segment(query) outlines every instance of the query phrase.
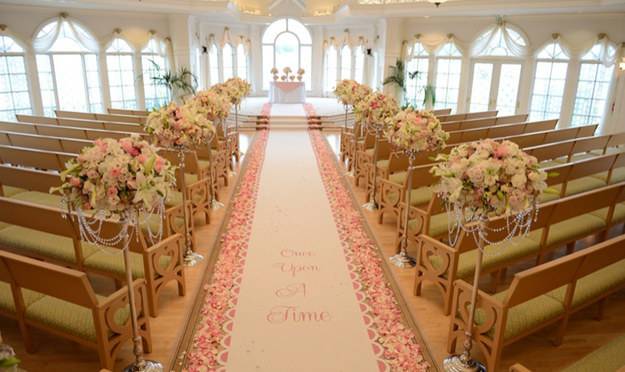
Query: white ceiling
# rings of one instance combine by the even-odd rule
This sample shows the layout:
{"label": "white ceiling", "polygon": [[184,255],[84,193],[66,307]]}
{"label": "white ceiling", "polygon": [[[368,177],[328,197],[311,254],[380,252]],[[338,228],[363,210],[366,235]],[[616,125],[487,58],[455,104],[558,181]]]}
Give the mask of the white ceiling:
{"label": "white ceiling", "polygon": [[[555,1],[541,0],[449,0],[438,7],[426,0],[251,0],[217,1],[209,0],[0,0],[0,4],[10,4],[48,6],[63,8],[75,8],[117,10],[142,12],[190,14],[209,17],[221,14],[250,21],[266,21],[274,16],[287,15],[306,18],[321,23],[330,22],[336,17],[344,19],[355,18],[403,17],[472,16],[516,15],[568,13],[625,13],[625,0],[559,0]],[[364,4],[361,2],[386,2],[381,5]]]}

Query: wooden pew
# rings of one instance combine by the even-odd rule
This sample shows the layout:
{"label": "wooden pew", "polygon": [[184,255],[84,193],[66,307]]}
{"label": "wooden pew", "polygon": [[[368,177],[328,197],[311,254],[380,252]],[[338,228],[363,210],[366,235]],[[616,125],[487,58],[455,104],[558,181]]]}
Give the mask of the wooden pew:
{"label": "wooden pew", "polygon": [[[110,138],[119,139],[129,136],[129,132],[97,129],[85,128],[66,126],[61,126],[53,124],[39,124],[20,122],[0,122],[0,130],[4,131],[35,134],[40,135],[90,140],[94,140],[100,138]],[[148,135],[144,133],[131,133],[142,136],[148,141]]]}
{"label": "wooden pew", "polygon": [[[625,182],[615,184],[541,204],[538,217],[532,224],[532,232],[527,236],[518,237],[498,246],[490,245],[486,247],[481,274],[497,273],[514,263],[536,257],[537,263],[541,263],[546,254],[562,246],[567,246],[570,252],[575,242],[586,237],[605,232],[614,225],[625,221]],[[453,246],[425,233],[417,235],[418,252],[415,279],[415,294],[420,295],[422,284],[426,281],[434,283],[443,295],[445,314],[449,314],[451,307],[452,285],[455,280],[473,276],[476,250],[476,244],[471,234],[460,230],[458,238]],[[506,225],[505,218],[498,218],[490,222],[490,227],[501,227]],[[489,240],[497,241],[504,232],[489,232]]]}
{"label": "wooden pew", "polygon": [[[503,348],[552,324],[559,324],[554,343],[559,346],[566,331],[568,321],[572,314],[604,300],[613,293],[625,287],[625,235],[617,237],[547,263],[515,274],[511,284],[506,291],[492,295],[479,290],[478,295],[478,310],[476,318],[476,325],[473,329],[475,343],[486,358],[487,369],[492,371],[496,370]],[[473,287],[462,279],[454,282],[453,305],[454,311],[450,328],[447,348],[449,352],[454,352],[458,343],[464,341],[464,334],[468,321],[464,305],[468,303]],[[590,363],[580,370],[591,371],[605,370],[599,364]],[[619,355],[606,355],[606,357],[623,360],[621,349]]]}
{"label": "wooden pew", "polygon": [[[30,328],[38,329],[80,344],[97,351],[102,367],[113,370],[117,353],[126,342],[132,341],[132,329],[128,311],[127,288],[123,287],[109,296],[98,296],[92,287],[85,273],[7,252],[0,251],[0,294],[14,306],[7,308],[0,308],[0,313],[17,321],[27,351],[34,352]],[[146,300],[145,281],[136,280],[131,284],[135,294],[139,335],[143,338],[144,352],[151,353],[152,343]],[[81,330],[77,324],[83,324],[86,328]],[[76,320],[73,325],[68,319]]]}
{"label": "wooden pew", "polygon": [[16,115],[19,122],[38,124],[42,124],[66,126],[79,128],[92,129],[97,129],[113,131],[119,131],[131,133],[144,133],[143,127],[139,125],[130,123],[123,123],[101,120],[96,120],[72,118],[51,118],[42,116],[24,115]]}
{"label": "wooden pew", "polygon": [[[398,216],[400,203],[404,201],[405,195],[405,190],[407,186],[406,171],[408,165],[408,160],[404,155],[395,153],[390,156],[387,165],[378,163],[378,187],[379,193],[376,199],[379,201],[378,219],[378,223],[382,223],[386,214],[389,213]],[[575,139],[579,135],[586,135],[595,131],[596,125],[585,127],[570,128],[558,130],[548,131],[497,138],[497,140],[508,140],[517,143],[522,148],[541,147],[535,145],[545,143],[544,147],[562,147],[568,149],[569,153],[571,148],[571,138]],[[426,152],[419,154],[415,162],[415,166],[427,165],[433,163],[432,159],[439,153],[448,153],[456,144],[446,146],[441,152]],[[560,145],[548,144],[552,141],[560,141],[567,137],[569,142]],[[562,156],[564,149],[559,149],[555,154]],[[542,160],[546,160],[537,154],[533,154]],[[413,183],[413,190],[417,188],[417,183]],[[593,138],[585,136],[589,141]]]}
{"label": "wooden pew", "polygon": [[138,110],[128,109],[112,108],[108,108],[107,111],[110,114],[118,115],[131,116],[137,116],[146,117],[151,113],[147,110]]}
{"label": "wooden pew", "polygon": [[496,117],[498,113],[497,109],[492,111],[473,112],[469,113],[460,113],[449,115],[443,115],[438,117],[441,123],[450,121],[454,121],[472,119],[491,117]]}
{"label": "wooden pew", "polygon": [[442,129],[448,132],[452,131],[481,128],[498,125],[527,122],[528,114],[520,114],[518,115],[496,117],[492,117],[454,121],[441,122]]}
{"label": "wooden pew", "polygon": [[[71,223],[66,217],[67,212],[60,202],[54,207],[36,203],[38,197],[47,197],[40,192],[27,191],[8,198],[0,197],[0,222],[9,226],[0,229],[0,249],[58,264],[72,267],[78,270],[101,275],[115,279],[117,283],[123,282],[126,276],[121,255],[122,243],[117,247],[107,248],[99,247],[81,240],[76,215],[72,214]],[[186,287],[183,258],[183,237],[179,234],[172,234],[157,242],[149,242],[143,232],[138,236],[134,235],[130,241],[131,259],[134,277],[145,279],[147,284],[147,298],[151,316],[158,316],[158,303],[161,291],[169,282],[176,282],[180,296],[184,296]],[[102,226],[102,235],[113,237],[122,228],[118,223],[105,221]],[[28,175],[30,181],[43,177],[31,170]],[[0,167],[3,177],[8,171],[7,166]],[[13,173],[14,178],[20,174]]]}
{"label": "wooden pew", "polygon": [[141,124],[145,123],[146,117],[142,117],[130,115],[125,115],[107,114],[99,113],[79,112],[60,110],[55,110],[56,118],[73,118],[80,119],[95,120],[117,122],[129,123],[136,124]]}

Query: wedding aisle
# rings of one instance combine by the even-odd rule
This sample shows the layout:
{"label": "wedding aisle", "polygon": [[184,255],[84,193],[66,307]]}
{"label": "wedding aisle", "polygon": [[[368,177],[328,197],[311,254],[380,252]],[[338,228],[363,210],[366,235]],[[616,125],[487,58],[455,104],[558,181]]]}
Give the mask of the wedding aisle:
{"label": "wedding aisle", "polygon": [[418,371],[426,367],[417,339],[405,319],[385,274],[382,260],[346,185],[328,143],[320,132],[271,130],[259,133],[247,155],[248,164],[235,193],[229,218],[224,229],[218,256],[205,288],[205,297],[200,300],[197,315],[191,317],[182,371],[222,370],[235,371]]}

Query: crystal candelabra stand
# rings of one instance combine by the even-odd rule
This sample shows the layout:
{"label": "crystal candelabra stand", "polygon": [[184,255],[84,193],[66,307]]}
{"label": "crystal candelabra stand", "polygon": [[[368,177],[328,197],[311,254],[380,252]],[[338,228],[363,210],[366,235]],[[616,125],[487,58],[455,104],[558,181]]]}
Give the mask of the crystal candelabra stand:
{"label": "crystal candelabra stand", "polygon": [[[122,251],[128,296],[128,302],[130,313],[133,347],[133,353],[135,356],[135,361],[123,369],[124,372],[163,372],[163,365],[157,361],[151,360],[146,360],[143,355],[142,337],[139,333],[136,304],[130,257],[130,241],[133,230],[135,234],[140,234],[141,229],[140,224],[140,218],[141,210],[137,207],[130,207],[121,214],[119,222],[121,226],[120,232],[112,237],[104,237],[100,229],[102,225],[96,221],[95,223],[89,221],[79,207],[76,211],[77,213],[77,220],[80,231],[81,238],[92,243],[107,247],[112,247],[122,243]],[[72,209],[71,203],[67,202],[68,214]],[[91,226],[101,226],[95,229]]]}
{"label": "crystal candelabra stand", "polygon": [[185,152],[186,148],[183,146],[174,146],[175,150],[177,151],[178,159],[178,165],[181,172],[180,183],[182,198],[183,212],[185,245],[184,260],[185,265],[189,267],[193,267],[203,260],[203,256],[197,253],[192,250],[192,241],[191,232],[189,228],[189,222],[192,217],[189,213],[188,209],[189,205],[188,201],[185,172]]}
{"label": "crystal candelabra stand", "polygon": [[[471,351],[473,344],[473,331],[481,271],[484,252],[484,248],[487,244],[496,245],[506,242],[518,235],[525,235],[529,232],[533,220],[537,218],[538,208],[534,206],[518,213],[512,218],[506,216],[505,225],[493,229],[488,226],[488,216],[475,215],[468,218],[462,206],[452,207],[451,214],[448,205],[448,218],[455,219],[455,227],[449,227],[449,240],[452,245],[456,244],[460,230],[472,234],[477,246],[477,251],[471,296],[471,300],[463,345],[463,350],[462,354],[451,355],[445,358],[443,362],[444,370],[448,372],[457,372],[474,371],[485,372],[486,368],[482,363],[471,358]],[[488,232],[493,232],[501,237],[499,241],[488,241]],[[456,236],[452,237],[452,230],[456,230]]]}
{"label": "crystal candelabra stand", "polygon": [[378,205],[376,201],[377,187],[377,168],[378,146],[381,137],[382,131],[382,123],[378,122],[370,122],[370,127],[372,127],[374,131],[375,135],[374,149],[372,158],[371,162],[371,166],[373,169],[373,180],[372,191],[369,197],[369,201],[362,206],[365,210],[374,211],[378,209]]}
{"label": "crystal candelabra stand", "polygon": [[407,155],[409,162],[407,173],[407,188],[405,192],[405,206],[403,216],[403,233],[400,242],[399,251],[394,256],[390,257],[390,261],[396,266],[402,268],[410,268],[416,266],[416,260],[408,254],[407,250],[408,248],[408,229],[410,205],[410,198],[412,186],[412,175],[415,168],[414,163],[417,154],[411,150],[404,150],[404,153]]}

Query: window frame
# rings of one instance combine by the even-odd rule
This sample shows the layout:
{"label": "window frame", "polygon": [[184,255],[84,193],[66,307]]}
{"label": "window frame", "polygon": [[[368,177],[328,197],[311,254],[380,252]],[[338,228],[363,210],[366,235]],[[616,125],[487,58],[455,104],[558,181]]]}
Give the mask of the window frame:
{"label": "window frame", "polygon": [[[109,93],[109,103],[111,108],[134,109],[139,109],[139,94],[136,82],[137,81],[136,70],[137,49],[127,40],[120,35],[117,35],[111,39],[104,49],[104,58],[106,70]],[[109,60],[108,56],[113,56],[118,57],[118,63],[122,61],[119,57],[126,56],[130,56],[132,64],[131,69],[133,77],[134,103],[134,107],[127,107],[125,103],[127,101],[124,97],[123,88],[123,82],[120,86],[122,93],[122,107],[114,107],[111,92],[111,85]],[[109,50],[117,39],[121,40],[123,42],[132,50],[128,52],[109,52]],[[121,66],[119,71],[116,72],[120,74],[120,81],[123,81],[123,76]]]}
{"label": "window frame", "polygon": [[[529,120],[546,120],[552,117],[545,115],[549,113],[547,103],[550,98],[556,96],[551,94],[548,86],[547,92],[544,96],[546,100],[544,108],[541,112],[541,117],[537,118],[533,117],[532,113],[537,111],[532,110],[535,98],[535,94],[534,90],[536,85],[538,68],[539,63],[551,63],[550,73],[548,81],[550,87],[553,80],[553,67],[555,63],[566,63],[566,70],[564,80],[564,84],[561,98],[562,100],[557,118],[561,118],[565,105],[565,96],[569,82],[567,78],[571,67],[571,54],[569,49],[558,39],[554,39],[549,41],[535,51],[534,56],[532,81],[529,89],[528,110]],[[540,57],[541,53],[556,43],[564,54],[566,58],[550,58]]]}
{"label": "window frame", "polygon": [[[31,75],[28,66],[28,62],[29,52],[26,44],[10,33],[5,31],[0,32],[0,37],[5,37],[9,39],[21,49],[21,51],[5,52],[0,52],[0,60],[7,58],[6,64],[7,68],[7,73],[6,73],[9,85],[9,89],[4,93],[9,94],[11,102],[11,108],[4,109],[0,109],[0,112],[12,112],[14,118],[19,114],[23,114],[24,112],[17,113],[17,111],[23,111],[27,108],[16,109],[14,94],[17,93],[26,93],[28,96],[29,106],[27,109],[31,115],[34,111],[33,102],[33,95],[30,77]],[[24,76],[26,84],[26,91],[15,91],[13,88],[11,76],[14,75],[8,69],[8,57],[21,57],[24,70]]]}

